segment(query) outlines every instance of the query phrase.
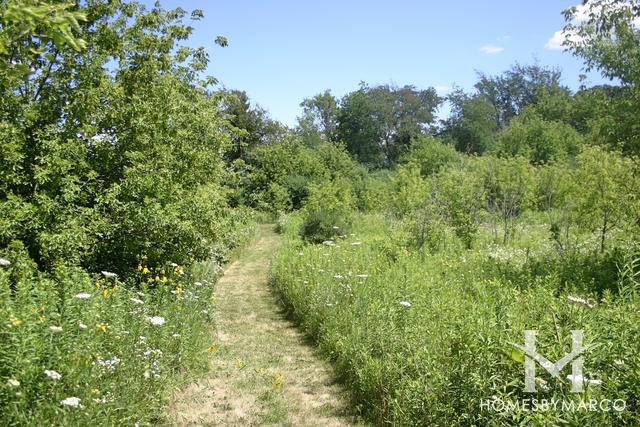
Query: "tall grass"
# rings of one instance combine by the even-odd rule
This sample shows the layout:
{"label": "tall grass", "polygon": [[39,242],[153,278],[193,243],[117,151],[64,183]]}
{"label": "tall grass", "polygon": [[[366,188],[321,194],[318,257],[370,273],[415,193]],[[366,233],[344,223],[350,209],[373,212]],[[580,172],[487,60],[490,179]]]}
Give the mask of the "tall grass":
{"label": "tall grass", "polygon": [[[637,404],[640,389],[639,366],[640,301],[635,293],[616,294],[606,289],[599,293],[584,284],[565,280],[551,261],[546,269],[531,266],[552,256],[541,227],[533,226],[512,245],[496,247],[491,245],[488,230],[473,250],[463,250],[461,242],[449,244],[447,251],[433,252],[411,249],[397,224],[378,215],[359,216],[354,234],[322,245],[304,245],[295,232],[301,220],[294,218],[282,222],[287,241],[273,271],[273,286],[290,312],[333,360],[365,413],[377,424],[404,425],[638,425],[640,421]],[[538,392],[532,395],[522,391],[524,384],[523,354],[511,344],[524,342],[524,329],[538,329],[537,349],[550,360],[556,361],[571,349],[571,329],[584,329],[585,345],[593,343],[600,345],[585,356],[585,377],[591,380],[584,394],[570,393],[566,375],[571,373],[570,367],[562,372],[564,381],[552,378],[540,367],[537,372]],[[518,410],[499,412],[483,409],[481,402],[490,400],[563,399],[574,402],[586,399],[625,399],[625,411],[577,411],[571,412]]]}
{"label": "tall grass", "polygon": [[[206,366],[211,346],[210,329],[216,308],[212,293],[215,280],[221,270],[219,262],[198,263],[188,268],[168,261],[162,265],[149,266],[143,256],[128,278],[122,278],[107,271],[97,274],[90,274],[80,268],[60,267],[50,274],[37,272],[26,254],[17,247],[4,255],[0,275],[0,425],[104,425],[147,425],[162,421],[162,408],[169,388],[185,374]],[[234,231],[234,245],[240,244],[252,234],[252,226],[245,224]]]}

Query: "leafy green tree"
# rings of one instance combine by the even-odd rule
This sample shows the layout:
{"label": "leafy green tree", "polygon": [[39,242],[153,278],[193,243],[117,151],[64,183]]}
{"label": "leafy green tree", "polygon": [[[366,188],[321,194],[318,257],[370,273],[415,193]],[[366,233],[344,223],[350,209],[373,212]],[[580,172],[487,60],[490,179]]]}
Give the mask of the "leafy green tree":
{"label": "leafy green tree", "polygon": [[479,81],[474,85],[479,98],[484,100],[494,107],[495,113],[494,119],[499,129],[504,129],[512,118],[521,113],[526,106],[536,103],[540,92],[544,90],[561,91],[569,91],[560,85],[561,73],[558,69],[547,68],[537,65],[525,65],[515,64],[511,69],[497,76],[489,76],[483,73],[478,73]]}
{"label": "leafy green tree", "polygon": [[640,22],[640,7],[636,0],[592,0],[581,6],[586,9],[583,13],[584,19],[574,20],[578,11],[577,7],[570,8],[563,12],[568,23],[564,29],[566,37],[564,44],[568,50],[585,61],[587,71],[598,70],[607,78],[619,80],[624,88],[622,97],[607,98],[605,120],[597,134],[611,145],[621,148],[627,153],[640,153],[640,68],[640,42],[638,22]]}
{"label": "leafy green tree", "polygon": [[460,156],[450,145],[446,145],[431,136],[426,136],[415,139],[412,143],[408,151],[401,157],[400,162],[403,164],[410,164],[418,167],[422,176],[427,177],[436,173],[442,168],[461,159]]}
{"label": "leafy green tree", "polygon": [[486,195],[486,208],[494,220],[493,225],[494,238],[497,238],[497,221],[501,224],[503,232],[503,243],[506,243],[515,231],[515,222],[522,212],[535,201],[535,185],[533,168],[525,157],[501,158],[496,158],[492,156],[485,156],[476,160],[471,166],[481,177]]}
{"label": "leafy green tree", "polygon": [[599,231],[599,248],[602,253],[605,249],[607,237],[611,231],[622,226],[626,220],[632,220],[632,206],[634,194],[628,192],[628,183],[638,182],[633,175],[633,161],[615,152],[609,152],[597,147],[591,147],[584,150],[578,157],[578,168],[576,172],[576,181],[579,187],[577,194],[577,207],[582,224],[589,229]]}
{"label": "leafy green tree", "polygon": [[228,116],[229,122],[234,129],[234,133],[231,146],[225,154],[225,158],[230,161],[245,157],[247,151],[261,144],[269,144],[282,139],[287,131],[285,127],[276,121],[270,118],[265,110],[259,106],[252,106],[248,96],[245,91],[234,90],[226,92],[227,96],[224,99],[223,110]]}
{"label": "leafy green tree", "polygon": [[374,167],[388,167],[395,163],[409,146],[413,138],[425,134],[426,127],[434,121],[434,112],[440,101],[434,89],[418,90],[411,85],[398,88],[387,85],[372,87],[362,84],[359,90],[346,95],[342,100],[338,118],[338,138],[346,143],[348,151],[361,162]]}
{"label": "leafy green tree", "polygon": [[448,143],[454,146],[458,151],[469,154],[481,154],[493,147],[495,142],[495,137],[498,127],[496,120],[496,107],[482,97],[469,95],[458,89],[447,98],[452,108],[450,117],[444,121],[443,139]]}
{"label": "leafy green tree", "polygon": [[471,249],[480,221],[480,214],[484,201],[484,189],[481,180],[471,171],[458,167],[452,167],[443,170],[438,174],[435,185],[436,189],[436,198],[441,209],[444,217],[453,228],[456,234],[463,242],[467,249]]}
{"label": "leafy green tree", "polygon": [[500,133],[495,151],[499,155],[516,156],[520,155],[529,158],[533,164],[543,164],[552,161],[575,157],[581,144],[581,138],[577,131],[569,125],[558,121],[547,121],[534,111],[526,109],[521,115],[513,119],[507,128]]}
{"label": "leafy green tree", "polygon": [[311,98],[305,99],[300,105],[303,109],[303,115],[298,118],[298,125],[300,132],[307,141],[309,145],[313,146],[322,141],[327,142],[332,141],[336,141],[337,136],[338,116],[338,100],[331,94],[330,90],[326,90],[324,93],[318,94]]}

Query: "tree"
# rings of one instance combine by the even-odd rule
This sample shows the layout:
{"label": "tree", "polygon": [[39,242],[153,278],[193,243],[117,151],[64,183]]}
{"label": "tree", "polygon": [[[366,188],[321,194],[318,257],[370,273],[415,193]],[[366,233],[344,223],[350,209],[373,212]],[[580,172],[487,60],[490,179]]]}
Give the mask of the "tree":
{"label": "tree", "polygon": [[481,180],[472,172],[461,168],[452,167],[444,170],[439,173],[436,180],[437,193],[436,197],[444,217],[464,244],[467,249],[471,249],[479,224],[480,214],[484,198],[484,191]]}
{"label": "tree", "polygon": [[452,107],[451,116],[444,122],[443,139],[454,146],[458,151],[469,154],[481,154],[493,147],[498,126],[495,119],[497,113],[495,107],[484,98],[477,96],[471,96],[458,89],[447,98]]}
{"label": "tree", "polygon": [[223,103],[223,110],[228,116],[229,123],[235,128],[231,146],[225,154],[225,158],[230,161],[245,157],[247,151],[261,144],[267,144],[272,143],[282,138],[287,131],[285,127],[276,121],[270,118],[266,110],[258,106],[253,107],[246,92],[237,90],[225,91],[226,96]]}
{"label": "tree", "polygon": [[556,160],[564,160],[575,157],[581,144],[581,138],[577,131],[569,125],[558,121],[547,121],[534,111],[526,109],[524,113],[512,120],[510,124],[504,131],[500,133],[495,151],[499,155],[516,156],[520,155],[526,157],[534,164],[544,164]]}
{"label": "tree", "polygon": [[412,139],[426,133],[426,127],[434,121],[434,112],[440,101],[435,89],[419,90],[412,86],[398,88],[386,85],[371,88],[363,83],[359,90],[346,95],[342,100],[338,118],[339,123],[338,130],[339,138],[345,142],[349,151],[360,161],[374,167],[392,166],[409,146]]}
{"label": "tree", "polygon": [[[580,6],[567,9],[564,13],[567,24],[564,29],[565,39],[564,44],[568,50],[585,61],[587,71],[595,69],[608,79],[618,79],[623,87],[623,97],[607,98],[606,116],[611,122],[602,127],[600,133],[609,144],[613,138],[614,145],[621,147],[627,153],[640,154],[640,4],[637,0],[592,0]],[[582,19],[576,19],[579,13]]]}
{"label": "tree", "polygon": [[[311,98],[306,98],[300,105],[303,109],[303,115],[298,118],[298,126],[302,135],[308,140],[314,140],[327,142],[336,140],[337,136],[338,116],[338,100],[331,94],[330,90],[326,90],[324,93],[316,95]],[[315,142],[309,145],[316,145]]]}
{"label": "tree", "polygon": [[638,182],[633,177],[633,161],[617,153],[605,151],[597,147],[592,147],[584,150],[578,157],[578,168],[576,172],[576,181],[580,187],[577,204],[582,224],[591,229],[599,230],[599,248],[602,253],[605,249],[607,237],[612,230],[620,226],[632,211],[633,194],[627,191],[628,183]]}
{"label": "tree", "polygon": [[480,72],[478,74],[479,80],[475,86],[478,96],[493,106],[495,110],[495,121],[499,129],[504,129],[512,118],[521,113],[526,106],[537,103],[539,92],[544,90],[563,91],[569,91],[560,85],[561,74],[559,70],[542,67],[538,65],[531,65],[525,66],[516,63],[511,69],[497,76],[492,77]]}

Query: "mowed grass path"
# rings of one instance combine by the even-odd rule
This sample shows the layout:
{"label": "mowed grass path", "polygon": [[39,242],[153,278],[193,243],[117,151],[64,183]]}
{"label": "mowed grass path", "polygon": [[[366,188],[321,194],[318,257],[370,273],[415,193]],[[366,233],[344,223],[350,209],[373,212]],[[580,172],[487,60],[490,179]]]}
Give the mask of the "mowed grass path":
{"label": "mowed grass path", "polygon": [[285,317],[268,288],[268,272],[271,259],[278,249],[281,240],[270,225],[263,225],[255,242],[245,249],[236,261],[229,265],[216,287],[217,307],[217,321],[212,340],[217,349],[211,358],[211,368],[207,375],[175,393],[167,415],[172,425],[212,426],[258,426],[269,425],[292,426],[337,426],[354,425],[355,418],[346,393],[336,382],[331,366],[320,357],[301,332]]}

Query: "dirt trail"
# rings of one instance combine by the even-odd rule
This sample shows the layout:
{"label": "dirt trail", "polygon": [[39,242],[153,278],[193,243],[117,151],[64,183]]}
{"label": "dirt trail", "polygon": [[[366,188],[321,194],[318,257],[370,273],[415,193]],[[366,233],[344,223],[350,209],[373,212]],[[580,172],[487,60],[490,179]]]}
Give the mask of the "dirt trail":
{"label": "dirt trail", "polygon": [[206,376],[176,392],[168,414],[172,425],[209,426],[258,426],[269,425],[292,426],[337,426],[354,425],[353,411],[343,389],[337,384],[331,368],[306,341],[304,335],[283,316],[267,286],[269,263],[280,242],[272,226],[261,226],[257,241],[246,249],[226,270],[216,287],[217,307],[218,312],[214,340],[217,344],[217,351],[211,358],[211,368]]}

